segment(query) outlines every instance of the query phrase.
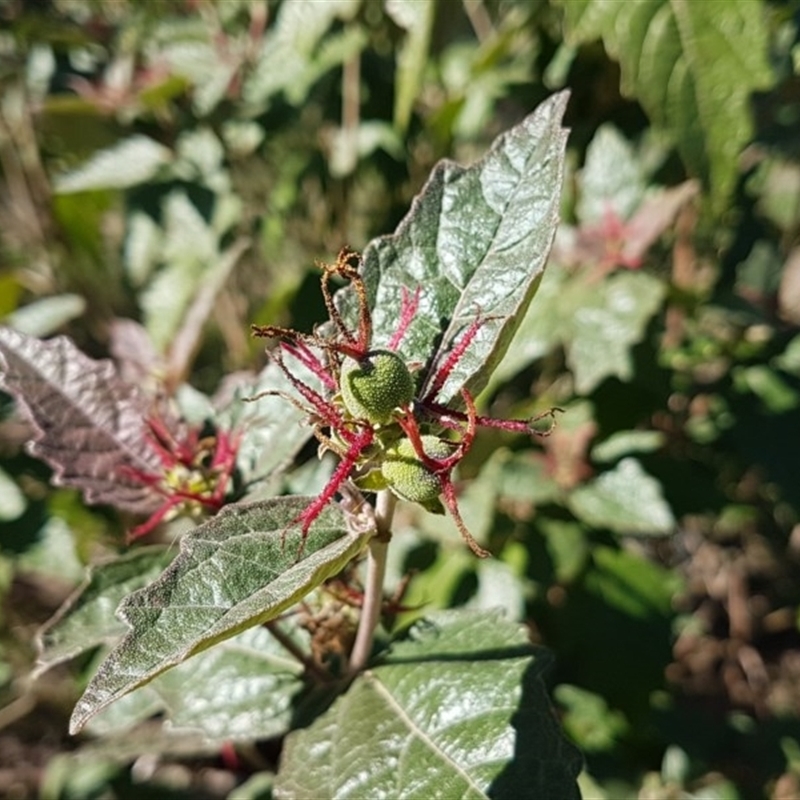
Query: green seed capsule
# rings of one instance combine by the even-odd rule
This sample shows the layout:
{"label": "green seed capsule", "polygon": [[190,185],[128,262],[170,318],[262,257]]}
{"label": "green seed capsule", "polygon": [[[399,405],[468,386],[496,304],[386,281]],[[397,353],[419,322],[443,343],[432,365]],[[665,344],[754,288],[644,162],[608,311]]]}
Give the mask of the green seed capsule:
{"label": "green seed capsule", "polygon": [[386,350],[369,351],[362,359],[345,358],[340,373],[340,387],[343,402],[348,412],[355,418],[368,420],[371,424],[384,424],[389,422],[395,409],[409,405],[414,398],[414,379],[402,358],[394,352]]}
{"label": "green seed capsule", "polygon": [[[442,511],[438,498],[442,491],[439,479],[418,457],[410,439],[402,439],[388,451],[381,466],[382,474],[392,491],[400,498],[420,504],[432,511]],[[452,451],[447,443],[435,436],[427,435],[421,437],[424,451],[430,458],[443,459],[449,456]]]}

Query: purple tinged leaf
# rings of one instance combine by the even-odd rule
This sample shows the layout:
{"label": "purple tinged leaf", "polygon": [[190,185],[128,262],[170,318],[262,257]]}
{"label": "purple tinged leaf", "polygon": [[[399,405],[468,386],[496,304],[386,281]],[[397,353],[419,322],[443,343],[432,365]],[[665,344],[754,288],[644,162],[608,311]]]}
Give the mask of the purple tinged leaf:
{"label": "purple tinged leaf", "polygon": [[152,402],[134,385],[122,382],[111,361],[96,361],[82,354],[66,336],[42,341],[6,327],[0,327],[0,387],[12,394],[34,425],[35,433],[28,445],[30,454],[47,462],[54,470],[53,484],[81,489],[87,502],[109,504],[126,511],[139,514],[152,513],[161,503],[159,496],[149,488],[125,475],[125,468],[147,473],[161,472],[161,466],[156,452],[148,446],[146,418],[153,412]]}

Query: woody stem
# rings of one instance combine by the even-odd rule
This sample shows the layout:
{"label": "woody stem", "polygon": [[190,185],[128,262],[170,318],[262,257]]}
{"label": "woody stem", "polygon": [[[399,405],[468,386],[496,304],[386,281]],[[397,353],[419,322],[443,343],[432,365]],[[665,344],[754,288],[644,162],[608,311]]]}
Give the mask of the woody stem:
{"label": "woody stem", "polygon": [[363,604],[356,639],[351,653],[349,669],[351,675],[355,675],[366,666],[372,651],[375,632],[380,619],[383,597],[383,585],[385,577],[388,547],[391,536],[391,527],[396,501],[394,495],[387,489],[378,493],[375,511],[375,516],[377,532],[371,541],[368,555],[367,570]]}

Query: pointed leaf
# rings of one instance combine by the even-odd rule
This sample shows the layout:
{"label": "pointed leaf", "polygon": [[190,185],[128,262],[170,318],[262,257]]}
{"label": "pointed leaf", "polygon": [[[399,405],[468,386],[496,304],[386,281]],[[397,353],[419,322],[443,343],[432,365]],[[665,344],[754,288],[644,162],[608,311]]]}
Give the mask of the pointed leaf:
{"label": "pointed leaf", "polygon": [[81,488],[88,503],[107,503],[135,513],[151,513],[159,504],[159,497],[148,488],[131,481],[121,473],[122,466],[145,472],[159,472],[157,454],[147,446],[145,419],[153,405],[135,386],[121,381],[111,361],[95,361],[82,354],[65,336],[42,342],[8,328],[0,327],[0,385],[13,395],[36,427],[35,439],[28,445],[31,454],[46,461],[55,469],[54,484]]}
{"label": "pointed leaf", "polygon": [[467,169],[451,162],[440,162],[394,234],[377,239],[364,251],[364,276],[373,313],[375,345],[386,345],[395,329],[403,291],[421,288],[420,307],[400,347],[407,360],[433,363],[425,382],[429,384],[434,368],[444,360],[456,340],[479,315],[485,322],[441,391],[441,400],[453,399],[466,384],[474,393],[484,386],[530,302],[544,267],[558,220],[565,145],[567,133],[560,125],[568,97],[565,92],[549,99],[521,123],[497,139],[486,157]]}
{"label": "pointed leaf", "polygon": [[[312,426],[306,423],[307,414],[286,400],[281,394],[293,394],[293,388],[276,363],[270,362],[252,382],[237,388],[231,401],[221,411],[218,420],[222,426],[236,431],[240,435],[237,462],[242,480],[246,485],[276,476],[290,465],[293,458],[312,434]],[[292,373],[309,385],[315,385],[316,378],[304,366],[292,361]]]}
{"label": "pointed leaf", "polygon": [[[302,664],[290,655],[265,628],[256,627],[227,640],[160,675],[151,682],[124,696],[92,718],[87,725],[87,731],[96,736],[122,735],[143,719],[159,714],[169,721],[169,732],[201,731],[208,739],[220,742],[241,739],[253,740],[280,736],[288,730],[293,715],[295,698],[305,687]],[[153,752],[147,743],[143,742],[141,752]]]}
{"label": "pointed leaf", "polygon": [[599,284],[592,284],[592,280],[573,281],[564,303],[571,311],[567,319],[568,329],[564,343],[567,350],[567,360],[574,373],[576,390],[586,395],[606,377],[614,376],[627,381],[633,376],[633,363],[630,351],[642,338],[649,321],[660,307],[665,291],[664,285],[657,279],[645,273],[617,272]]}
{"label": "pointed leaf", "polygon": [[37,663],[37,674],[92,648],[113,643],[125,633],[126,627],[115,615],[117,607],[126,596],[154,580],[169,563],[174,554],[163,546],[137,548],[112,561],[94,566],[85,584],[74,597],[70,598],[39,634],[40,656]]}
{"label": "pointed leaf", "polygon": [[70,729],[79,730],[91,716],[118,698],[153,679],[157,675],[218,642],[275,617],[358,555],[372,535],[371,529],[356,534],[348,532],[346,519],[340,508],[329,505],[313,524],[304,543],[297,526],[289,527],[313,498],[284,497],[262,502],[230,506],[182,539],[180,553],[160,578],[146,588],[129,596],[119,608],[119,615],[132,629],[103,663],[74,710]]}
{"label": "pointed leaf", "polygon": [[80,295],[67,293],[39,299],[19,308],[5,318],[4,323],[17,330],[29,335],[42,337],[50,335],[62,328],[65,324],[81,316],[86,310],[86,299]]}
{"label": "pointed leaf", "polygon": [[578,45],[601,37],[609,54],[620,61],[623,93],[639,100],[652,119],[672,134],[690,171],[710,184],[717,205],[725,200],[733,186],[739,153],[754,133],[749,101],[753,90],[768,88],[773,79],[768,60],[768,31],[765,5],[753,2],[692,2],[685,0],[632,0],[623,3],[606,0],[557,0],[563,8],[568,41]]}
{"label": "pointed leaf", "polygon": [[274,794],[281,800],[327,796],[368,797],[529,798],[563,800],[579,797],[575,780],[580,769],[579,753],[562,737],[548,700],[541,673],[551,659],[542,650],[532,647],[522,626],[506,621],[499,612],[441,612],[413,627],[410,639],[395,646],[385,663],[361,675],[338,701],[309,727],[288,736]]}
{"label": "pointed leaf", "polygon": [[84,164],[72,171],[56,177],[54,184],[56,193],[69,193],[83,191],[110,189],[122,189],[141,184],[153,178],[163,166],[171,162],[172,154],[170,150],[154,140],[144,135],[134,135],[106,149],[98,151]]}

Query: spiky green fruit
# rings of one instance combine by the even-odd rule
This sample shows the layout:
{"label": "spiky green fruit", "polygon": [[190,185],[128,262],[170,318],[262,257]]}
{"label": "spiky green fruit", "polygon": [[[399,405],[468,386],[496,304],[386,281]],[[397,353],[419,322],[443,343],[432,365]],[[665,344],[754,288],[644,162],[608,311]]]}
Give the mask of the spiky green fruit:
{"label": "spiky green fruit", "polygon": [[[420,460],[411,441],[405,438],[387,451],[381,466],[381,473],[392,491],[400,498],[417,503],[434,512],[443,512],[439,499],[442,489],[439,478]],[[421,436],[423,449],[428,456],[434,459],[446,459],[453,451],[448,443],[432,435]]]}
{"label": "spiky green fruit", "polygon": [[340,374],[340,387],[342,400],[347,410],[353,417],[366,420],[373,424],[385,424],[389,422],[396,409],[410,405],[414,395],[414,380],[403,359],[397,354],[388,350],[372,350],[359,360],[348,357],[344,359]]}

